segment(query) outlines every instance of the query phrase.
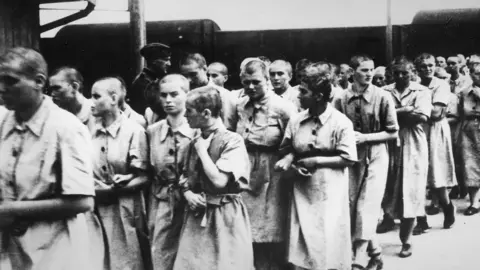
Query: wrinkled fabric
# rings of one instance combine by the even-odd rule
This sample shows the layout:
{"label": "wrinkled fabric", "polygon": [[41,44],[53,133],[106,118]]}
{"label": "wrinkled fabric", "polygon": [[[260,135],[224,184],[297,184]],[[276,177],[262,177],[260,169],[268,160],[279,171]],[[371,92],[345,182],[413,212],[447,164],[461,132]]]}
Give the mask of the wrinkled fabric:
{"label": "wrinkled fabric", "polygon": [[[385,189],[387,179],[389,160],[387,142],[380,142],[378,143],[366,143],[357,145],[358,162],[349,168],[350,206],[352,225],[352,237],[356,240],[369,240],[374,238],[376,234],[376,228],[380,214],[381,204]],[[355,86],[343,90],[341,94],[335,98],[332,103],[335,108],[346,115],[351,120],[355,131],[365,134],[383,132],[383,131],[392,132],[398,131],[399,128],[394,103],[389,93],[373,85],[369,85],[360,96],[355,91]]]}
{"label": "wrinkled fabric", "polygon": [[[0,201],[22,201],[65,196],[94,196],[94,188],[92,175],[91,152],[91,143],[87,129],[74,115],[56,106],[49,98],[45,98],[39,108],[29,120],[23,123],[18,123],[13,111],[8,111],[0,123]],[[95,265],[89,257],[90,242],[88,240],[88,229],[84,214],[78,214],[73,217],[59,220],[37,221],[28,221],[28,226],[24,234],[20,236],[14,236],[7,232],[0,232],[0,238],[3,244],[0,248],[0,265],[3,269],[17,269],[40,270],[102,269],[100,265]]]}
{"label": "wrinkled fabric", "polygon": [[183,118],[183,123],[177,128],[174,131],[167,120],[162,120],[150,126],[147,131],[150,148],[155,150],[150,152],[150,161],[153,172],[153,181],[151,185],[148,213],[148,226],[151,243],[152,260],[154,269],[163,270],[173,269],[173,266],[177,252],[181,229],[183,224],[184,211],[186,203],[178,187],[179,178],[183,171],[187,149],[194,136],[196,131],[190,128],[185,118]]}
{"label": "wrinkled fabric", "polygon": [[[461,167],[466,187],[474,187],[479,188],[480,186],[480,98],[476,96],[472,90],[480,91],[480,87],[474,86],[461,93],[460,98],[459,110],[461,122],[459,132],[459,139],[461,147],[460,149]],[[470,119],[467,117],[479,117],[475,119]]]}
{"label": "wrinkled fabric", "polygon": [[212,129],[213,135],[208,152],[212,160],[220,171],[232,175],[226,187],[222,188],[216,188],[207,177],[203,171],[202,166],[194,147],[195,139],[191,142],[187,158],[187,169],[182,178],[182,184],[191,188],[192,192],[199,194],[204,194],[207,204],[206,209],[193,211],[187,209],[184,225],[181,233],[177,255],[174,265],[175,270],[193,269],[198,270],[221,270],[225,269],[240,270],[248,270],[253,269],[253,257],[251,229],[247,210],[238,192],[248,187],[250,168],[248,156],[243,140],[240,135],[227,130],[220,120]]}
{"label": "wrinkled fabric", "polygon": [[[411,125],[407,120],[398,118],[400,127],[398,141],[389,143],[390,159],[390,168],[384,203],[384,210],[395,218],[412,218],[425,215],[425,209],[426,188],[428,169],[428,142],[422,124]],[[401,94],[396,91],[395,84],[388,85],[384,88],[392,95],[396,108],[408,106],[413,106],[415,113],[422,114],[428,117],[430,116],[432,108],[430,91],[426,88],[415,82],[411,82],[409,87]]]}
{"label": "wrinkled fabric", "polygon": [[144,128],[148,127],[147,126],[146,120],[144,116],[141,115],[135,111],[127,104],[125,104],[125,108],[123,112],[122,112],[128,120],[129,119],[130,119],[137,123]]}
{"label": "wrinkled fabric", "polygon": [[[117,270],[143,270],[149,262],[144,262],[142,254],[142,248],[149,253],[149,247],[142,247],[140,239],[145,238],[147,232],[138,225],[145,222],[146,215],[143,195],[141,191],[133,193],[119,195],[112,198],[107,202],[96,202],[96,213],[102,227],[95,227],[98,237],[103,237],[106,251],[106,269]],[[99,122],[92,132],[94,171],[95,180],[111,186],[113,176],[117,174],[127,174],[135,170],[141,170],[146,171],[148,164],[148,146],[145,130],[135,122],[122,116],[108,127],[104,129]]]}
{"label": "wrinkled fabric", "polygon": [[[243,193],[243,200],[247,207],[249,213],[252,229],[253,243],[280,242],[284,240],[285,235],[286,217],[288,205],[288,190],[287,182],[281,179],[282,173],[274,170],[275,164],[279,158],[278,148],[283,137],[286,126],[291,116],[297,111],[293,104],[270,91],[268,91],[264,98],[257,102],[251,102],[248,96],[241,99],[237,105],[238,116],[237,133],[241,135],[247,145],[252,145],[248,149],[251,171],[249,189]],[[269,150],[263,150],[259,147],[273,148]]]}
{"label": "wrinkled fabric", "polygon": [[[349,181],[347,168],[334,168],[322,167],[311,171],[312,177],[305,177],[297,176],[293,178],[293,196],[291,204],[289,232],[288,261],[298,267],[317,270],[333,269],[344,270],[350,270],[352,257],[351,246],[349,204]],[[356,161],[357,157],[353,127],[348,118],[328,105],[327,110],[318,117],[310,117],[308,110],[304,111],[292,118],[287,127],[285,135],[281,145],[282,151],[293,152],[297,155],[301,155],[315,152],[317,156],[326,155],[337,155],[347,160]]]}
{"label": "wrinkled fabric", "polygon": [[451,135],[450,127],[446,118],[448,107],[451,102],[452,96],[448,84],[444,81],[434,77],[428,87],[431,92],[432,100],[432,105],[436,104],[440,104],[445,106],[440,120],[430,121],[423,126],[427,137],[429,153],[429,160],[428,177],[427,182],[429,187],[433,188],[452,187],[456,185],[457,181],[455,173],[455,168]]}

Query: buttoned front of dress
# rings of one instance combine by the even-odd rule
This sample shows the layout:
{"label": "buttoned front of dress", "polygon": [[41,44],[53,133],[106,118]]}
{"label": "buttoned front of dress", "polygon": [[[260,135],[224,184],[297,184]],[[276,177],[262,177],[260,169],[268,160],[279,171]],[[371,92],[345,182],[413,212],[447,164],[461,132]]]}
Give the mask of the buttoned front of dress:
{"label": "buttoned front of dress", "polygon": [[[290,211],[289,243],[288,261],[297,266],[309,269],[339,269],[344,270],[351,269],[351,248],[348,188],[348,168],[340,168],[318,167],[311,170],[312,177],[293,177],[293,196]],[[350,161],[356,161],[357,157],[353,127],[347,117],[328,105],[326,111],[319,116],[311,116],[308,110],[301,112],[290,120],[281,146],[282,152],[290,152],[295,154],[297,159],[304,157],[327,156],[339,156]]]}
{"label": "buttoned front of dress", "polygon": [[[399,117],[399,137],[396,143],[391,143],[389,148],[391,159],[391,168],[390,175],[387,181],[385,205],[386,210],[394,217],[401,218],[413,218],[424,215],[425,197],[428,168],[428,143],[422,124],[413,124],[407,118]],[[408,106],[413,106],[413,112],[429,117],[432,109],[431,96],[430,90],[423,86],[415,82],[411,82],[409,87],[402,93],[397,91],[395,84],[388,85],[384,89],[392,95],[396,108]]]}
{"label": "buttoned front of dress", "polygon": [[190,128],[185,118],[183,118],[181,123],[177,128],[173,129],[167,120],[162,120],[150,126],[147,131],[150,148],[155,150],[150,152],[150,161],[154,177],[151,187],[148,214],[148,226],[151,239],[153,265],[154,269],[172,269],[177,252],[180,233],[182,227],[185,208],[185,202],[178,185],[179,180],[184,170],[184,166],[186,154],[191,141],[196,135],[197,131]]}
{"label": "buttoned front of dress", "polygon": [[[57,107],[50,99],[45,98],[39,108],[30,120],[21,123],[17,122],[14,111],[9,111],[5,116],[0,125],[0,185],[2,201],[23,200],[34,200],[74,195],[87,196],[94,196],[91,159],[91,144],[86,127],[77,120],[74,115]],[[43,221],[29,221],[24,234],[15,236],[11,235],[7,238],[3,237],[8,232],[2,232],[2,239],[9,241],[1,247],[1,253],[5,255],[1,260],[8,259],[13,269],[92,269],[89,263],[88,252],[89,245],[87,236],[88,232],[84,214],[78,214],[74,217],[66,219]],[[6,262],[2,261],[0,265]]]}
{"label": "buttoned front of dress", "polygon": [[[376,228],[380,212],[380,207],[384,192],[387,179],[389,160],[387,142],[379,142],[375,143],[369,143],[357,144],[358,162],[349,169],[350,187],[350,205],[353,228],[353,236],[355,239],[370,240],[374,238],[376,234]],[[364,90],[360,95],[355,85],[345,90],[332,101],[333,106],[343,113],[351,120],[355,131],[366,134],[382,132],[396,132],[399,128],[394,103],[389,93],[382,89],[370,84]]]}
{"label": "buttoned front of dress", "polygon": [[429,165],[427,182],[429,187],[434,188],[451,187],[457,184],[453,154],[452,140],[450,126],[446,117],[449,104],[451,103],[452,95],[449,88],[448,83],[435,77],[433,77],[428,87],[431,92],[432,102],[431,100],[432,105],[439,105],[443,106],[441,113],[440,118],[436,120],[432,120],[423,125],[427,137],[429,153]]}
{"label": "buttoned front of dress", "polygon": [[[99,121],[92,132],[94,169],[95,180],[107,185],[113,185],[113,176],[117,174],[126,174],[133,173],[137,170],[146,171],[149,164],[147,139],[145,131],[140,125],[120,115],[119,119],[106,128]],[[99,233],[106,240],[106,253],[109,257],[107,268],[112,270],[117,269],[128,269],[143,270],[144,266],[142,256],[142,251],[139,240],[138,219],[146,219],[144,200],[141,190],[133,193],[115,196],[108,202],[98,202],[96,206],[99,219],[103,227]],[[149,252],[148,246],[145,252]]]}
{"label": "buttoned front of dress", "polygon": [[261,100],[254,102],[247,96],[240,100],[237,106],[238,116],[237,131],[243,138],[247,147],[251,168],[249,189],[243,195],[245,203],[249,212],[252,228],[253,243],[259,243],[280,242],[284,240],[285,234],[288,200],[288,182],[281,180],[282,173],[275,171],[274,167],[279,158],[278,150],[290,117],[298,111],[291,102],[277,95],[269,89]]}

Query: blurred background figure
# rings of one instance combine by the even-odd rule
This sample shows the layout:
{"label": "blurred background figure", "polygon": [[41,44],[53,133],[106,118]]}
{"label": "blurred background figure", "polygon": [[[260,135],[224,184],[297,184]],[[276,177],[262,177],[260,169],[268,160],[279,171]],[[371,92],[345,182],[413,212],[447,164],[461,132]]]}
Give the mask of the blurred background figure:
{"label": "blurred background figure", "polygon": [[386,68],[383,66],[378,66],[378,67],[374,69],[374,73],[372,81],[372,84],[378,87],[382,87],[386,85],[386,77],[385,72],[386,74]]}
{"label": "blurred background figure", "polygon": [[441,56],[437,56],[436,59],[436,65],[437,67],[446,68],[447,64],[446,65],[446,60],[445,58]]}
{"label": "blurred background figure", "polygon": [[144,114],[147,104],[148,97],[145,92],[148,85],[157,79],[160,79],[167,74],[169,69],[171,66],[171,54],[170,47],[161,43],[150,43],[140,49],[140,54],[145,58],[146,66],[142,71],[134,80],[129,91],[127,100],[134,110],[140,114]]}
{"label": "blurred background figure", "polygon": [[228,68],[222,63],[218,62],[214,62],[209,65],[207,69],[207,76],[209,79],[209,81],[220,87],[226,87],[224,86],[228,79]]}
{"label": "blurred background figure", "polygon": [[350,81],[353,74],[353,71],[351,67],[347,64],[341,64],[338,71],[339,80],[338,82],[341,88],[344,89],[350,89],[351,87],[351,83]]}
{"label": "blurred background figure", "polygon": [[434,76],[442,80],[444,80],[448,82],[450,81],[451,76],[443,67],[439,67],[437,66],[435,70],[435,72]]}

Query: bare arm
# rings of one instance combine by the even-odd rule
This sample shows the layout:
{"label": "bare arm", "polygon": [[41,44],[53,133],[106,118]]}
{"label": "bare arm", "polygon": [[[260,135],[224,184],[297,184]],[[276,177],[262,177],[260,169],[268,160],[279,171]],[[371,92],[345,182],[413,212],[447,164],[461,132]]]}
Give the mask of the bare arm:
{"label": "bare arm", "polygon": [[383,131],[382,132],[372,133],[363,134],[364,138],[364,142],[371,143],[383,142],[391,140],[397,139],[398,135],[398,131],[391,132]]}
{"label": "bare arm", "polygon": [[204,171],[207,177],[212,181],[213,185],[217,188],[222,188],[226,186],[230,177],[229,174],[221,172],[212,160],[207,151],[205,148],[204,148],[199,151],[197,150],[198,155],[202,163]]}
{"label": "bare arm", "polygon": [[43,219],[59,219],[72,217],[77,214],[93,210],[94,202],[93,197],[81,195],[83,196],[63,196],[59,198],[41,200],[25,201],[3,202],[5,203],[0,204],[0,213],[13,215],[19,218],[36,219],[42,220]]}

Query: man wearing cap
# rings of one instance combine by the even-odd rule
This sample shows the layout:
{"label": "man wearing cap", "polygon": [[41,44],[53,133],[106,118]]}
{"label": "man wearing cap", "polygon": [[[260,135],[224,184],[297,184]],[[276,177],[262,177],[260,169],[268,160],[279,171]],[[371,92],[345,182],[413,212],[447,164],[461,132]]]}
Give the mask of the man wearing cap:
{"label": "man wearing cap", "polygon": [[131,107],[138,113],[143,114],[148,105],[145,90],[148,84],[157,79],[159,79],[166,75],[171,65],[170,58],[171,53],[170,51],[170,47],[164,44],[158,43],[151,43],[141,48],[140,53],[146,60],[146,66],[133,82],[128,94],[128,101]]}

